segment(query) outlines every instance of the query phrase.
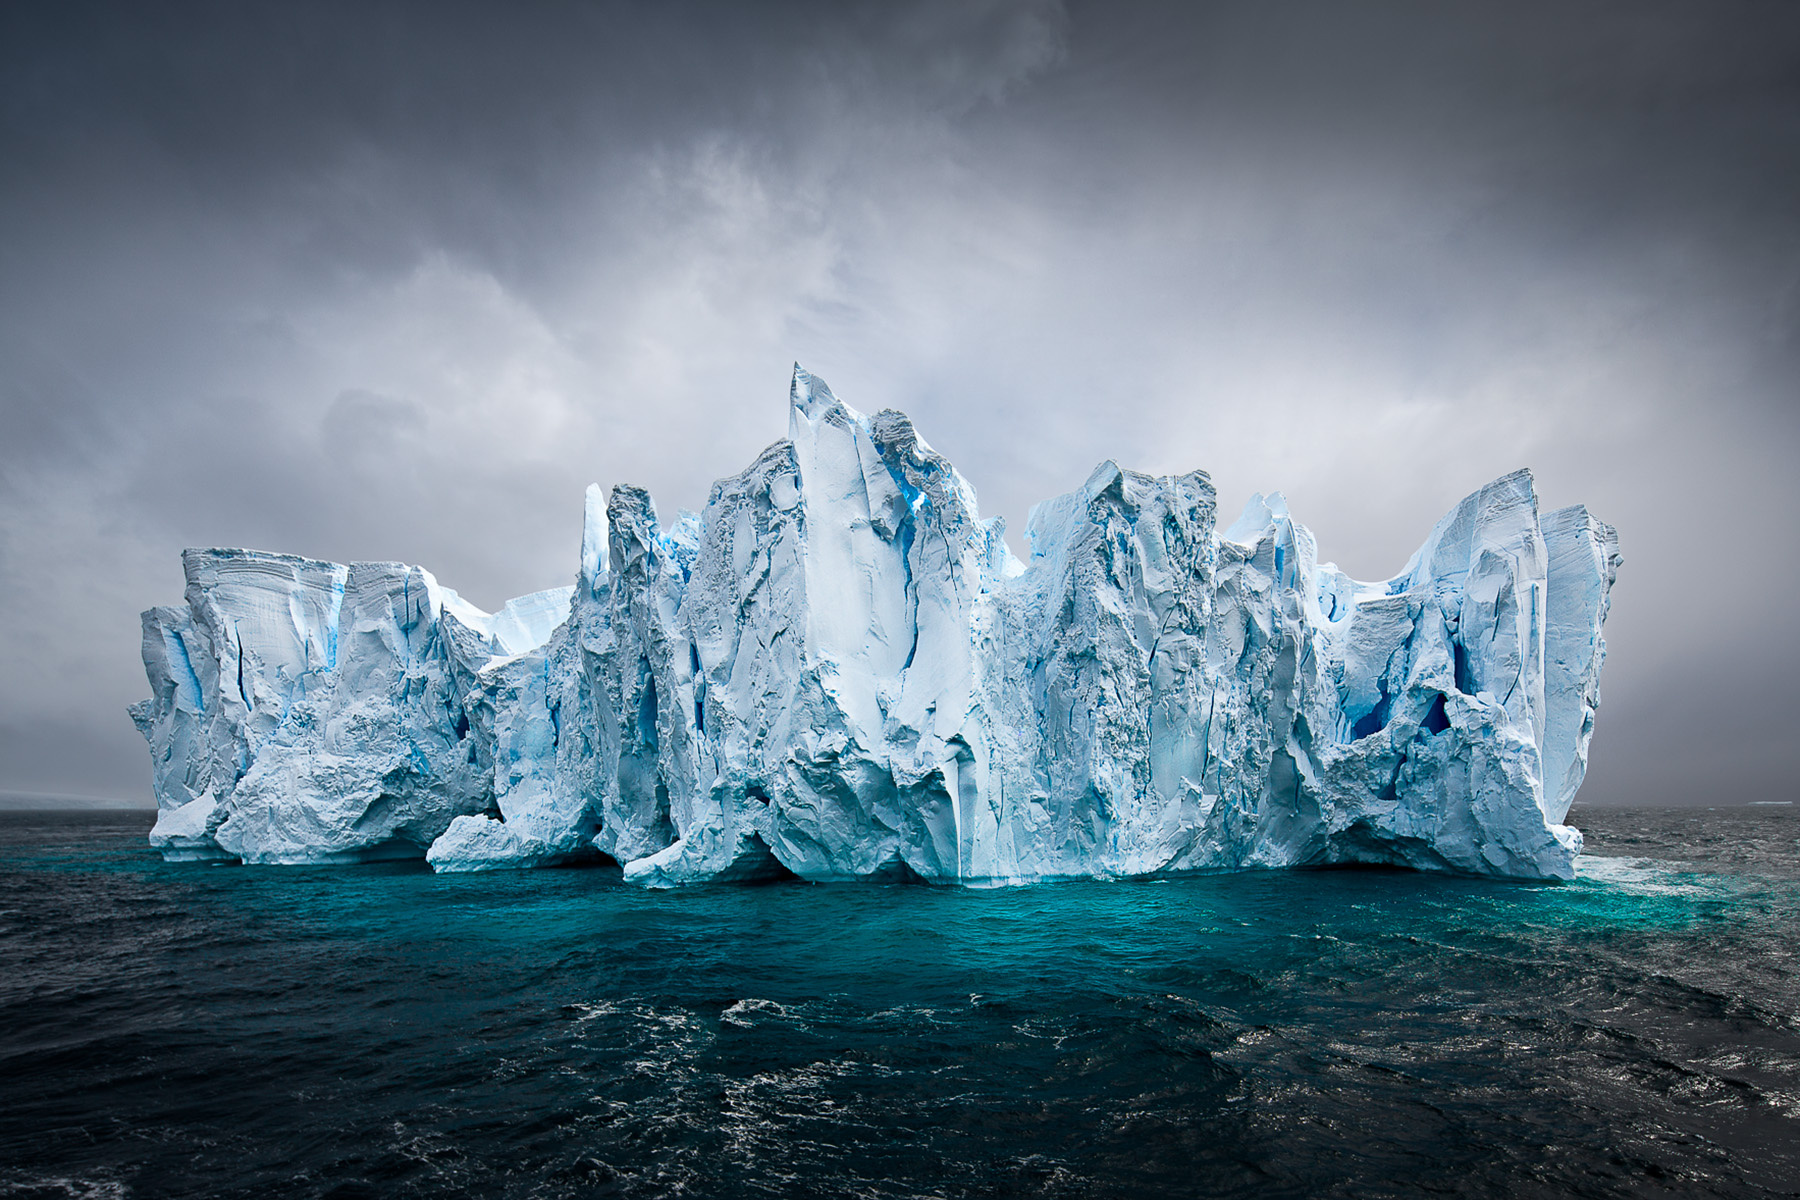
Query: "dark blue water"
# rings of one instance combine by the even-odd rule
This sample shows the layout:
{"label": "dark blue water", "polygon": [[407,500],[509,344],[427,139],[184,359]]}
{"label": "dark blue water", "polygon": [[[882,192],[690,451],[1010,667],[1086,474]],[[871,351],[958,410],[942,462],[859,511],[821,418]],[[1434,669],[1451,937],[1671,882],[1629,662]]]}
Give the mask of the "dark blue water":
{"label": "dark blue water", "polygon": [[1506,1196],[1770,1196],[1800,1191],[1800,815],[1792,808],[1578,813],[1595,853],[1572,886],[1529,886],[1375,871],[1247,874],[1156,883],[1065,884],[1001,891],[789,884],[644,893],[599,870],[438,877],[410,867],[234,868],[161,864],[144,846],[145,814],[0,814],[0,1195],[13,1196]]}

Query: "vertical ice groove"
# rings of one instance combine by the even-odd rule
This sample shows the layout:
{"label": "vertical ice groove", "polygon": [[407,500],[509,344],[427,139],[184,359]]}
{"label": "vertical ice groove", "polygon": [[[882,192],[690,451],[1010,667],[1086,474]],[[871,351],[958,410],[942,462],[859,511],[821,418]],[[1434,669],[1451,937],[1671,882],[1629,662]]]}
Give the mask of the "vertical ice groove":
{"label": "vertical ice groove", "polygon": [[576,580],[481,613],[420,568],[393,563],[332,564],[249,550],[185,551],[186,604],[144,613],[142,651],[152,696],[130,710],[150,746],[160,815],[151,839],[168,857],[316,863],[424,855],[439,871],[531,866],[609,854],[645,886],[766,877],[917,879],[983,884],[1251,867],[1375,863],[1529,878],[1569,878],[1581,837],[1562,824],[1585,772],[1606,649],[1602,634],[1620,561],[1617,533],[1578,506],[1540,516],[1530,472],[1513,472],[1475,491],[1440,519],[1399,575],[1362,584],[1325,562],[1280,493],[1255,494],[1227,526],[1207,475],[1149,476],[1103,462],[1079,488],[1032,508],[1025,564],[1007,551],[1000,521],[981,519],[973,489],[898,411],[863,415],[797,363],[789,387],[788,436],[711,489],[705,509],[661,525],[649,495],[636,487],[587,488]]}

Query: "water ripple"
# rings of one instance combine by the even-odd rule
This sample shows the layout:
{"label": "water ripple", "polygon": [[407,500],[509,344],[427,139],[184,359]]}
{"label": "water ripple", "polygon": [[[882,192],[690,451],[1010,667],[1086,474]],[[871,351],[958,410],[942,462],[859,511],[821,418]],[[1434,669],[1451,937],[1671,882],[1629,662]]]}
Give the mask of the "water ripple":
{"label": "water ripple", "polygon": [[394,866],[321,870],[165,866],[146,852],[140,815],[0,816],[0,1197],[253,1196],[1304,1196],[1781,1196],[1800,1181],[1800,878],[1794,809],[1581,814],[1590,842],[1570,886],[1541,887],[1374,871],[1203,877],[1146,885],[1083,883],[977,892],[794,885],[645,894],[602,872],[556,871],[437,877]]}

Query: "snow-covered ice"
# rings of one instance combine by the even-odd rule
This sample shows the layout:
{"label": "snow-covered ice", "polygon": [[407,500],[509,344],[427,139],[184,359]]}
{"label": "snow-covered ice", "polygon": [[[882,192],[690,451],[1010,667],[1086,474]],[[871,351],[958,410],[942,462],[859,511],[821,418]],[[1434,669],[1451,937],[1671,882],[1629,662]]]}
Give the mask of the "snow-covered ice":
{"label": "snow-covered ice", "polygon": [[1601,632],[1619,562],[1616,533],[1577,506],[1540,517],[1529,472],[1502,477],[1460,502],[1395,578],[1361,584],[1324,562],[1280,495],[1256,496],[1223,532],[1205,473],[1153,478],[1103,462],[1078,489],[1032,510],[1027,563],[1010,554],[1000,519],[981,519],[972,487],[895,411],[863,416],[797,366],[786,437],[666,527],[641,488],[589,489],[577,582],[481,613],[420,568],[388,563],[335,564],[245,550],[187,550],[185,604],[144,613],[143,657],[154,695],[131,710],[150,747],[160,815],[150,839],[167,857],[289,864],[424,856],[438,871],[530,866],[609,856],[644,885],[775,877],[996,882],[1367,862],[1527,878],[1571,879],[1582,838],[1562,822],[1584,774],[1606,647]]}

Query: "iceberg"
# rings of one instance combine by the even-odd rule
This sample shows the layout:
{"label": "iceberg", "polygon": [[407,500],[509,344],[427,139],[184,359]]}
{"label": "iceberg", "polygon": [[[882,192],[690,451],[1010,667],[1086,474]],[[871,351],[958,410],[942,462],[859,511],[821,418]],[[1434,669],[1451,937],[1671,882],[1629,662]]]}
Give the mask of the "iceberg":
{"label": "iceberg", "polygon": [[150,840],[167,858],[332,864],[420,856],[441,872],[612,860],[644,886],[783,878],[1009,884],[1051,879],[1364,863],[1529,879],[1571,879],[1582,836],[1563,822],[1585,771],[1606,648],[1602,633],[1620,560],[1616,532],[1577,506],[1540,516],[1531,475],[1521,470],[1482,487],[1443,518],[1398,576],[1365,584],[1318,560],[1314,539],[1278,494],[1256,496],[1223,531],[1207,474],[1153,477],[1103,462],[1078,489],[1036,506],[1028,520],[1029,561],[1019,562],[963,477],[895,410],[865,417],[796,365],[785,437],[666,526],[643,489],[589,487],[577,580],[482,613],[421,568],[392,563],[337,564],[246,550],[185,551],[186,604],[143,614],[143,659],[153,695],[130,710],[150,747],[159,815]]}

